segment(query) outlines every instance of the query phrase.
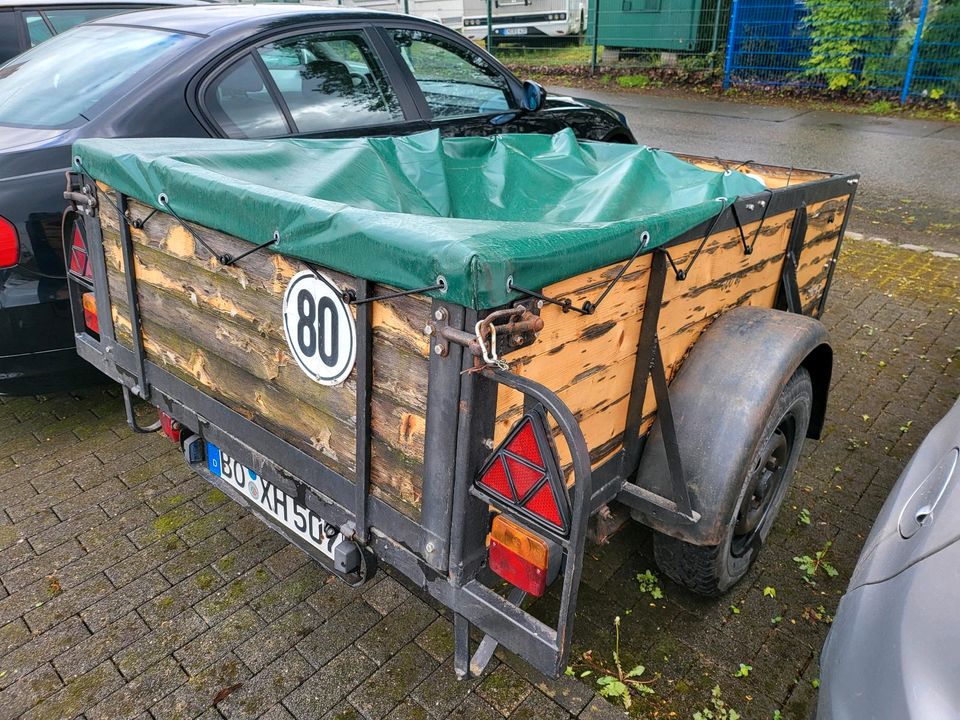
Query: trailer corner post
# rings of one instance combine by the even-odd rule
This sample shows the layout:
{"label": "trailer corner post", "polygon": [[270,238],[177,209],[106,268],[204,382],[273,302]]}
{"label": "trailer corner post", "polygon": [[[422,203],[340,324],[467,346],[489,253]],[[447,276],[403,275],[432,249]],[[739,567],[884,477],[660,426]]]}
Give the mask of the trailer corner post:
{"label": "trailer corner post", "polygon": [[921,7],[916,30],[905,75],[900,97],[900,104],[903,105],[907,103],[909,97],[911,85],[922,39],[922,35],[928,9],[929,0],[922,0]]}
{"label": "trailer corner post", "polygon": [[736,27],[738,18],[739,0],[732,0],[732,3],[727,43],[725,54],[724,72],[722,86],[722,90],[727,91],[730,86],[732,68],[733,64],[734,44],[736,33]]}

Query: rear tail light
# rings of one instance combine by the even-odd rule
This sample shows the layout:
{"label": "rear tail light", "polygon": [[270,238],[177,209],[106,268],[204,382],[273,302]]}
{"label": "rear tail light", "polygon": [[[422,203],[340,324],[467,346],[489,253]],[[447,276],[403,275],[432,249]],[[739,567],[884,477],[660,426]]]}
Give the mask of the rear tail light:
{"label": "rear tail light", "polygon": [[78,224],[74,223],[69,268],[71,272],[86,279],[93,279],[93,271],[90,264],[85,242]]}
{"label": "rear tail light", "polygon": [[173,442],[179,444],[181,439],[183,428],[181,424],[170,416],[162,411],[158,411],[161,427],[165,435]]}
{"label": "rear tail light", "polygon": [[489,538],[489,566],[492,571],[511,584],[529,594],[538,597],[543,596],[548,580],[549,556],[548,542],[499,514],[494,520]]}
{"label": "rear tail light", "polygon": [[15,226],[9,221],[0,216],[0,269],[12,267],[18,264],[19,260],[19,243],[18,234]]}
{"label": "rear tail light", "polygon": [[85,326],[93,332],[99,335],[100,331],[95,298],[93,292],[87,292],[82,294],[81,299]]}
{"label": "rear tail light", "polygon": [[502,444],[486,462],[476,481],[476,488],[494,504],[508,513],[529,521],[554,533],[565,536],[569,533],[569,502],[563,479],[559,472],[555,453],[542,411],[534,410],[519,421]]}

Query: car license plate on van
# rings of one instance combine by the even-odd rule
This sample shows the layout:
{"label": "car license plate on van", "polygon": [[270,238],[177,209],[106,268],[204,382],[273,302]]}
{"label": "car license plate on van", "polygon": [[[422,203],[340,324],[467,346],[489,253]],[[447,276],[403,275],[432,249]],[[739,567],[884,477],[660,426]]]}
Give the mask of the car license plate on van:
{"label": "car license plate on van", "polygon": [[264,479],[212,443],[206,442],[207,465],[210,472],[228,483],[251,500],[254,507],[330,558],[334,559],[334,550],[344,540],[338,529],[325,521],[293,497],[287,494],[275,485]]}
{"label": "car license plate on van", "polygon": [[516,28],[501,28],[499,32],[501,35],[510,36],[527,35],[527,27],[518,27]]}

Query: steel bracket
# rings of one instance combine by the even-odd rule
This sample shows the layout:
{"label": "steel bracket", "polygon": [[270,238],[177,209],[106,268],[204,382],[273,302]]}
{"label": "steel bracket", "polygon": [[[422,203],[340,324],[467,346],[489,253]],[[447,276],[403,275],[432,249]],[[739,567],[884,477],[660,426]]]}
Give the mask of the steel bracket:
{"label": "steel bracket", "polygon": [[[527,300],[514,303],[511,307],[493,311],[479,322],[480,331],[486,336],[491,327],[495,329],[496,356],[501,356],[507,353],[533,344],[543,327],[543,320],[538,316],[539,305],[536,301]],[[449,322],[449,314],[446,308],[442,307],[436,309],[424,328],[423,333],[431,338],[431,353],[445,358],[449,353],[450,342],[463,346],[473,355],[479,358],[483,358],[483,349],[476,334],[453,327]]]}

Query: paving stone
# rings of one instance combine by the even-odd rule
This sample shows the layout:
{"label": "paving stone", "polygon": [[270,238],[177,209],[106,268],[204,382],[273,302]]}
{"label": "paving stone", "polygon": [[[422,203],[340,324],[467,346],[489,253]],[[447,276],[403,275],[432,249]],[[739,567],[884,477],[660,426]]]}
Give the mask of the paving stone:
{"label": "paving stone", "polygon": [[59,546],[41,555],[37,555],[2,574],[2,584],[8,591],[13,592],[50,574],[55,573],[62,567],[83,556],[85,552],[78,542],[71,539]]}
{"label": "paving stone", "polygon": [[114,659],[116,665],[126,678],[133,678],[168,654],[180,648],[207,628],[202,618],[194,611],[190,609],[173,619],[160,624],[157,628],[140,639],[136,644],[117,653]]}
{"label": "paving stone", "polygon": [[565,720],[571,716],[560,706],[541,693],[535,690],[527,696],[511,715],[512,720]]}
{"label": "paving stone", "polygon": [[32,640],[4,657],[0,665],[6,673],[0,680],[0,688],[6,687],[41,665],[64,653],[90,635],[90,633],[79,618],[70,618],[44,633],[33,636]]}
{"label": "paving stone", "polygon": [[239,644],[262,628],[263,624],[258,615],[249,607],[241,607],[238,611],[216,624],[175,652],[174,655],[191,675],[195,675],[200,670],[214,663],[231,651]]}
{"label": "paving stone", "polygon": [[252,674],[236,657],[227,656],[223,660],[193,676],[185,684],[181,685],[151,708],[152,715],[159,720],[191,720],[214,708],[213,704],[218,695],[246,681]]}
{"label": "paving stone", "polygon": [[80,715],[85,709],[90,708],[123,684],[123,680],[111,662],[107,661],[85,674],[77,678],[23,714],[24,720],[60,720]]}
{"label": "paving stone", "polygon": [[220,531],[182,552],[160,566],[160,570],[170,583],[177,583],[205,567],[214,563],[236,547],[238,543],[227,531]]}
{"label": "paving stone", "polygon": [[196,606],[196,610],[208,623],[212,623],[232,612],[237,607],[264,593],[276,583],[276,579],[262,565],[258,565],[199,602]]}
{"label": "paving stone", "polygon": [[594,698],[584,710],[579,715],[580,720],[623,720],[627,717],[627,713],[598,696]]}
{"label": "paving stone", "polygon": [[442,662],[453,654],[454,647],[452,623],[444,617],[438,617],[424,630],[417,636],[416,643],[430,655],[436,662]]}
{"label": "paving stone", "polygon": [[530,685],[507,665],[501,664],[483,679],[477,688],[477,694],[493,707],[505,716],[509,716],[530,694],[532,690]]}
{"label": "paving stone", "polygon": [[80,611],[111,593],[115,589],[105,575],[99,574],[68,590],[58,592],[53,582],[39,581],[47,584],[46,590],[48,597],[36,608],[26,613],[24,617],[32,632],[42,632]]}
{"label": "paving stone", "polygon": [[249,679],[238,689],[217,706],[219,711],[229,720],[240,720],[259,717],[266,710],[301,686],[304,681],[314,673],[313,668],[296,650],[286,653],[260,672]]}
{"label": "paving stone", "polygon": [[137,528],[128,535],[139,550],[177,531],[202,515],[202,511],[195,504],[187,502],[157,517],[147,526]]}
{"label": "paving stone", "polygon": [[139,613],[151,628],[155,628],[160,624],[173,618],[185,610],[194,606],[202,600],[210,598],[215,591],[224,586],[222,579],[212,568],[208,566],[146,602],[137,609]]}
{"label": "paving stone", "polygon": [[446,718],[457,706],[461,704],[465,696],[474,691],[481,679],[473,677],[463,680],[458,680],[453,669],[452,658],[437,667],[431,674],[410,693],[411,697],[434,718]]}
{"label": "paving stone", "polygon": [[292,574],[279,581],[270,589],[251,600],[252,607],[257,610],[261,617],[268,621],[275,619],[315,593],[330,576],[320,565],[312,562],[303,566]]}
{"label": "paving stone", "polygon": [[[403,701],[387,716],[386,720],[430,720],[430,716],[426,709],[416,702],[408,698]],[[361,720],[362,715],[350,706],[355,718]],[[339,717],[350,718],[344,711]]]}
{"label": "paving stone", "polygon": [[448,716],[448,720],[501,720],[502,716],[494,709],[484,701],[475,695],[468,695],[460,705]]}
{"label": "paving stone", "polygon": [[0,692],[0,720],[10,720],[21,717],[28,710],[61,688],[63,684],[56,672],[50,664],[44,664],[22,677],[12,685]]}
{"label": "paving stone", "polygon": [[375,663],[352,645],[307,679],[295,690],[284,699],[283,704],[299,720],[320,717],[335,706],[349,694],[355,696],[354,688],[369,677],[376,667]]}
{"label": "paving stone", "polygon": [[26,624],[20,617],[8,623],[0,628],[0,658],[4,658],[9,655],[12,651],[30,640],[32,636]]}
{"label": "paving stone", "polygon": [[309,662],[318,668],[326,664],[335,656],[351,644],[376,622],[380,619],[379,614],[363,601],[355,601],[328,620],[297,644],[298,649]]}
{"label": "paving stone", "polygon": [[84,713],[88,720],[132,720],[139,717],[145,708],[152,706],[188,679],[187,675],[173,658],[165,657],[101,702]]}
{"label": "paving stone", "polygon": [[271,556],[264,561],[264,565],[279,579],[284,579],[311,561],[309,556],[293,544],[287,544]]}
{"label": "paving stone", "polygon": [[424,603],[412,595],[408,595],[404,600],[379,622],[356,641],[357,646],[366,654],[381,665],[415,637],[436,618],[435,612]]}
{"label": "paving stone", "polygon": [[92,605],[80,612],[80,616],[91,631],[96,632],[103,627],[124,617],[131,611],[141,606],[171,586],[159,572],[153,571],[146,574],[121,587]]}
{"label": "paving stone", "polygon": [[368,717],[377,720],[383,717],[429,675],[436,665],[432,658],[412,642],[406,646],[371,676],[351,698],[351,703]]}
{"label": "paving stone", "polygon": [[400,604],[412,595],[398,582],[387,574],[376,585],[364,592],[364,599],[382,615],[386,615]]}
{"label": "paving stone", "polygon": [[257,672],[302,640],[323,623],[322,618],[313,607],[304,603],[294,608],[281,617],[265,626],[251,638],[240,645],[235,652],[253,672]]}
{"label": "paving stone", "polygon": [[69,682],[95,667],[103,661],[112,657],[148,633],[149,629],[140,617],[135,613],[131,613],[124,617],[77,642],[72,643],[61,650],[61,654],[54,660],[54,665],[64,682]]}

